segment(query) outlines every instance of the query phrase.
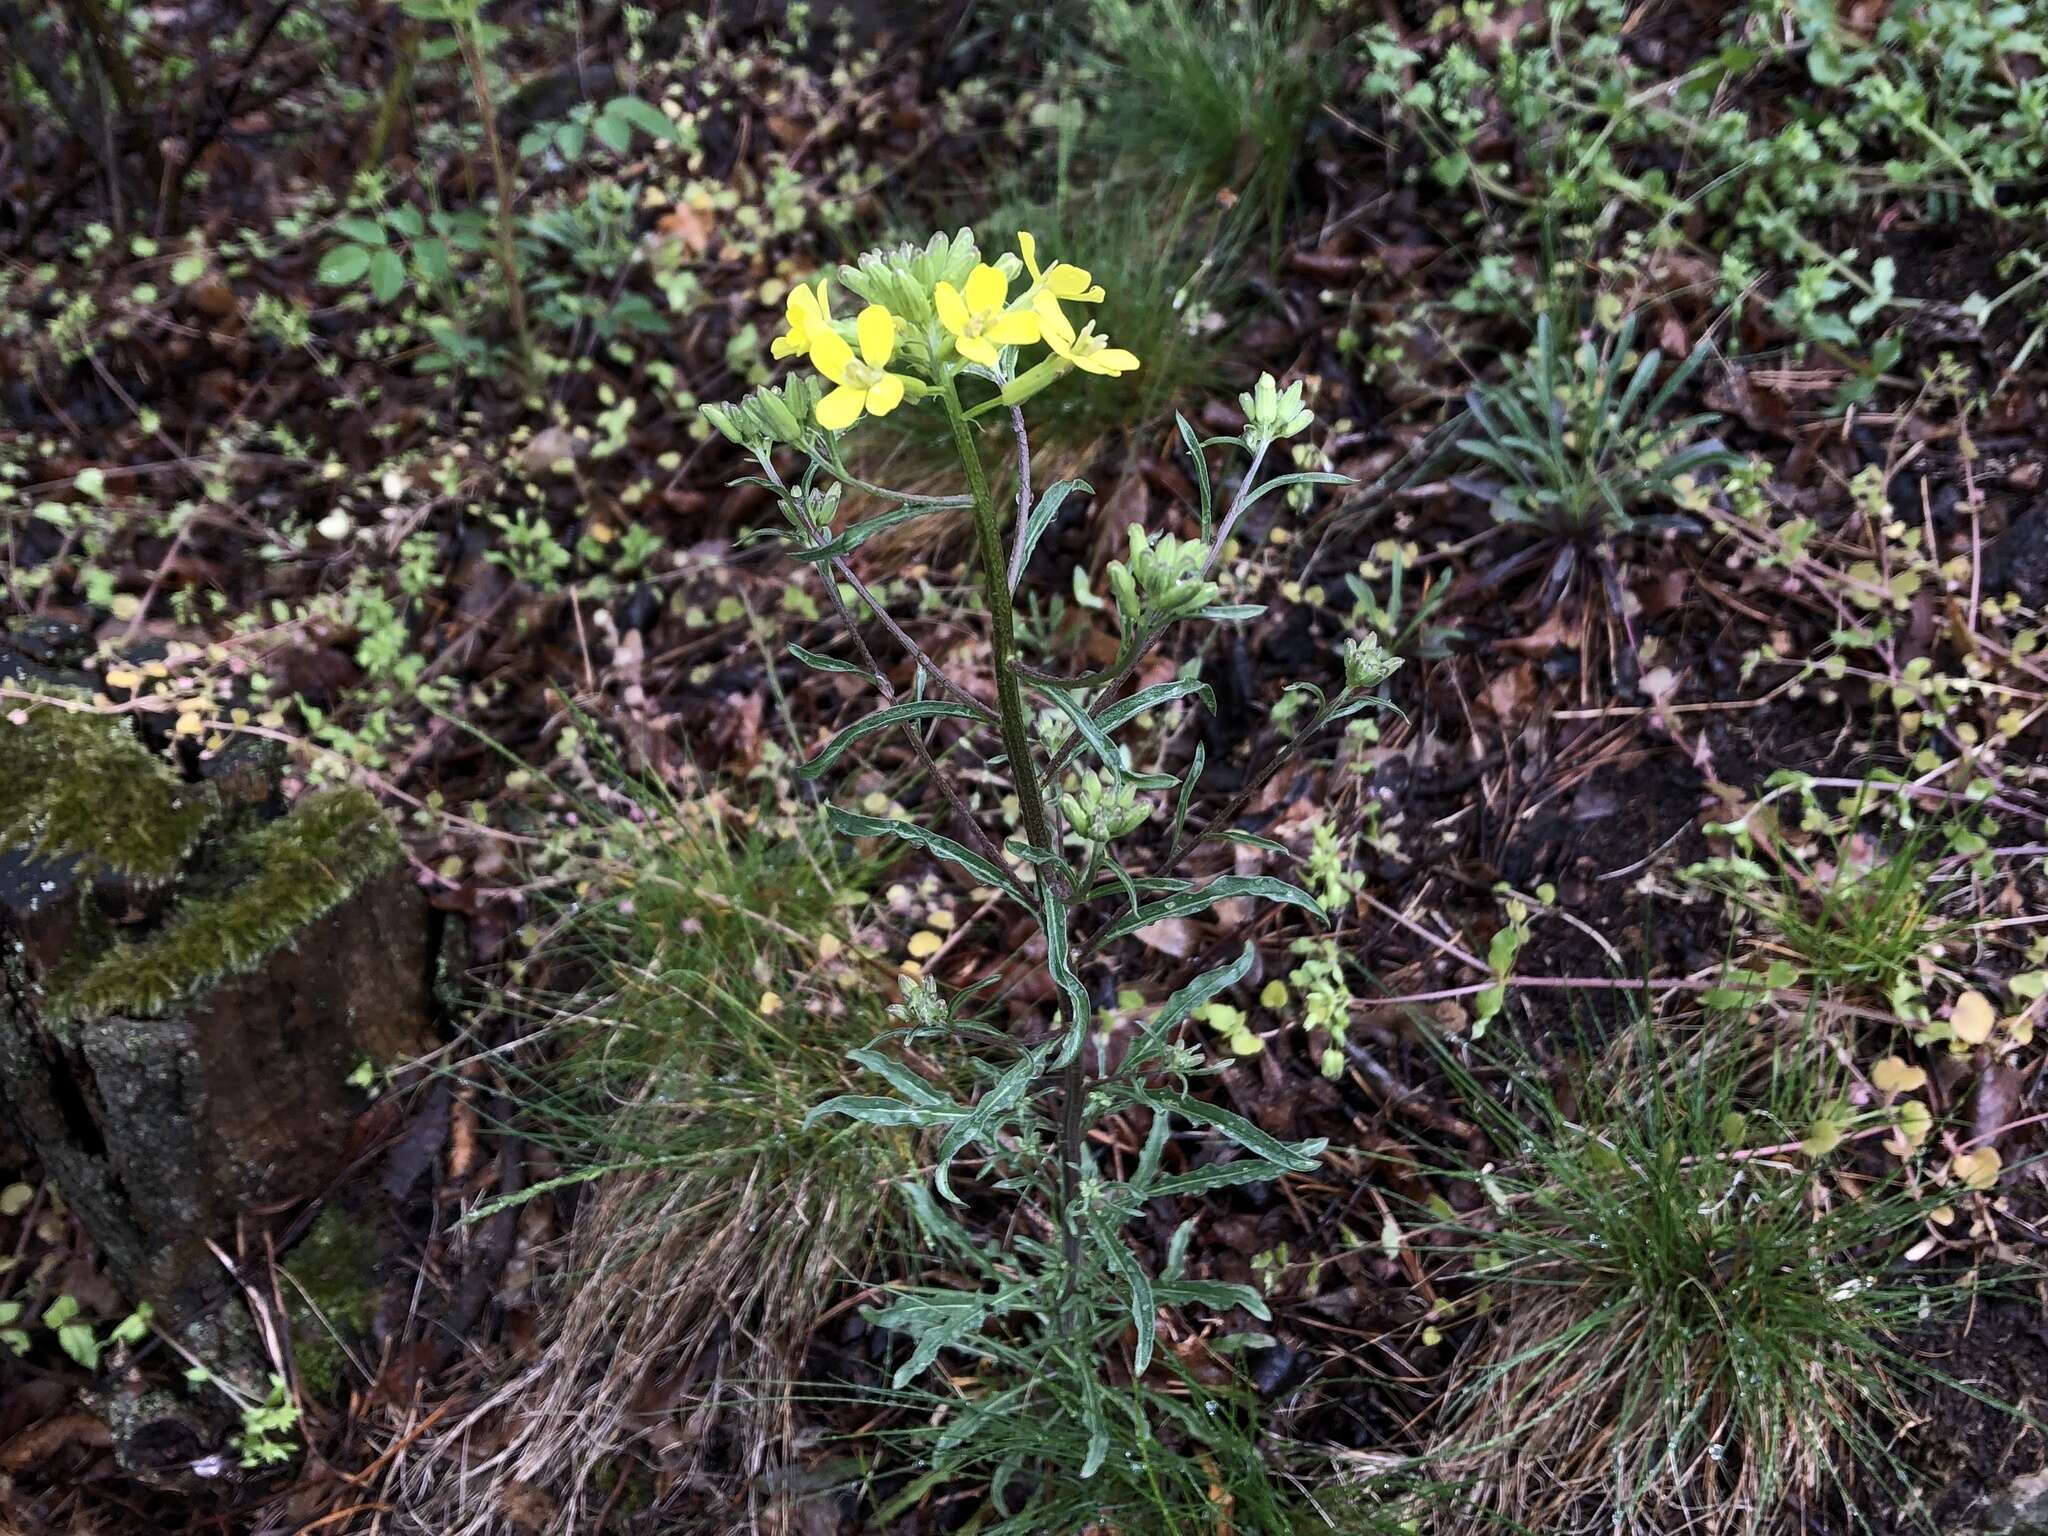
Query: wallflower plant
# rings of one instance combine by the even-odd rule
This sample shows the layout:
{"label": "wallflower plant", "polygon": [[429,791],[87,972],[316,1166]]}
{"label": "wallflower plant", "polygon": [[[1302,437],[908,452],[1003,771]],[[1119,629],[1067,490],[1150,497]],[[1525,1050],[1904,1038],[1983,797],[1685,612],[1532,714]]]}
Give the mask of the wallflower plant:
{"label": "wallflower plant", "polygon": [[[1111,614],[1120,634],[1115,660],[1094,672],[1056,676],[1019,659],[1012,598],[1056,511],[1086,484],[1063,480],[1033,500],[1024,406],[1071,374],[1111,379],[1143,365],[1066,310],[1104,297],[1087,271],[1040,257],[1028,233],[1016,253],[985,259],[967,232],[862,255],[836,281],[864,305],[852,321],[832,317],[826,279],[791,294],[788,332],[772,349],[816,368],[737,402],[704,407],[709,422],[752,455],[788,526],[794,558],[818,567],[852,659],[789,648],[806,667],[864,678],[880,707],[839,732],[798,770],[815,779],[860,740],[898,729],[941,795],[942,820],[887,819],[827,806],[841,834],[905,842],[1028,913],[1040,931],[1057,1014],[1017,1039],[927,977],[908,981],[891,1030],[852,1057],[892,1091],[836,1097],[813,1112],[926,1131],[937,1140],[934,1175],[902,1190],[918,1224],[962,1287],[900,1289],[870,1318],[913,1342],[894,1379],[899,1391],[953,1348],[995,1365],[1025,1346],[1079,1386],[1050,1396],[1039,1379],[996,1380],[957,1404],[940,1447],[959,1451],[994,1420],[1064,1411],[1048,1403],[1079,1403],[1090,1477],[1110,1446],[1100,1365],[1134,1331],[1127,1371],[1140,1380],[1153,1368],[1157,1308],[1198,1305],[1268,1316],[1256,1290],[1188,1276],[1192,1220],[1177,1230],[1156,1275],[1130,1249],[1122,1230],[1147,1202],[1313,1169],[1325,1143],[1284,1141],[1189,1092],[1192,1079],[1218,1069],[1182,1038],[1184,1025],[1253,970],[1253,948],[1195,975],[1153,1012],[1116,1058],[1095,1033],[1090,970],[1107,966],[1112,946],[1150,924],[1248,898],[1323,913],[1312,895],[1273,875],[1187,873],[1196,852],[1246,838],[1234,825],[1243,808],[1318,728],[1368,709],[1398,663],[1370,640],[1346,648],[1342,686],[1328,696],[1312,686],[1314,718],[1217,813],[1189,827],[1200,748],[1182,775],[1138,773],[1116,735],[1153,711],[1186,699],[1214,702],[1195,665],[1149,687],[1127,688],[1142,659],[1175,624],[1241,622],[1262,610],[1223,604],[1219,563],[1237,521],[1258,498],[1291,485],[1349,483],[1319,472],[1258,479],[1268,448],[1312,425],[1299,384],[1284,392],[1269,377],[1244,398],[1244,432],[1203,441],[1180,419],[1199,494],[1197,538],[1131,526],[1126,557],[1108,567],[1108,601],[1072,577],[1086,606]],[[846,557],[885,527],[969,511],[994,677],[994,709],[936,663],[883,607]],[[958,496],[890,492],[855,476],[841,454],[845,434],[900,407],[944,412],[967,488]],[[1009,785],[1012,823],[941,764],[926,734],[944,722]],[[980,435],[988,417],[1007,421],[1020,487],[1009,529],[991,494]],[[1108,1118],[1134,1112],[1149,1126],[1136,1162],[1112,1172],[1096,1163],[1087,1133]],[[964,1165],[976,1196],[1016,1202],[1005,1247],[959,1221]],[[1250,462],[1224,515],[1216,519],[1207,453],[1222,446],[1246,452]],[[896,1044],[960,1062],[977,1091],[957,1098],[912,1068]],[[836,533],[833,517],[847,487],[895,505]],[[879,630],[916,669],[905,697],[876,653]]]}

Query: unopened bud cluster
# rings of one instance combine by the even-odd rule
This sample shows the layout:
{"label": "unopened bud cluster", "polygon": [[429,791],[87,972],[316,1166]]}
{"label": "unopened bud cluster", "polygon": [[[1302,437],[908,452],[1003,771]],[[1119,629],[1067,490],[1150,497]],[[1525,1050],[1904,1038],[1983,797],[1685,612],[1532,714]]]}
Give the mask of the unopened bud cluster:
{"label": "unopened bud cluster", "polygon": [[1074,788],[1060,796],[1060,807],[1072,830],[1090,843],[1105,844],[1130,834],[1148,819],[1151,807],[1139,798],[1135,787],[1128,782],[1110,782],[1090,767],[1077,774]]}
{"label": "unopened bud cluster", "polygon": [[1313,423],[1313,412],[1304,405],[1302,382],[1297,381],[1282,391],[1271,373],[1261,375],[1254,389],[1238,396],[1246,419],[1246,441],[1254,451],[1303,432]]}
{"label": "unopened bud cluster", "polygon": [[886,1009],[889,1017],[921,1029],[933,1029],[950,1024],[952,1016],[950,1006],[942,995],[937,981],[929,977],[905,977],[901,981],[902,1000]]}
{"label": "unopened bud cluster", "polygon": [[701,408],[704,418],[732,442],[751,451],[762,452],[779,445],[802,446],[809,432],[808,426],[822,391],[818,380],[810,376],[793,376],[779,386],[759,388],[736,402],[704,404]]}
{"label": "unopened bud cluster", "polygon": [[1377,687],[1402,666],[1401,658],[1385,651],[1377,635],[1368,634],[1363,637],[1346,640],[1343,649],[1343,659],[1346,689],[1355,692],[1367,691]]}
{"label": "unopened bud cluster", "polygon": [[1134,524],[1129,527],[1129,560],[1110,563],[1107,574],[1120,613],[1129,624],[1162,623],[1190,615],[1214,603],[1221,589],[1203,575],[1209,552],[1201,542],[1164,533],[1149,537],[1141,526]]}

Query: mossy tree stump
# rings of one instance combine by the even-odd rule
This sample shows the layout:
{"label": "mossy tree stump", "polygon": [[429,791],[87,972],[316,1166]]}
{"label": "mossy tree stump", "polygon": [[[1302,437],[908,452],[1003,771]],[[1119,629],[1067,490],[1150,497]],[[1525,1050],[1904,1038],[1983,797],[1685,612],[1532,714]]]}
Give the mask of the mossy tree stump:
{"label": "mossy tree stump", "polygon": [[350,788],[314,792],[286,808],[277,797],[278,764],[254,749],[181,772],[124,721],[66,709],[75,695],[28,707],[24,724],[0,719],[0,1097],[117,1276],[134,1293],[178,1313],[217,1289],[223,1275],[205,1243],[230,1240],[238,1220],[257,1225],[329,1184],[352,1156],[351,1131],[367,1101],[348,1079],[366,1061],[382,1066],[417,1054],[431,1044],[431,928],[424,900],[406,873],[396,836],[369,796]]}

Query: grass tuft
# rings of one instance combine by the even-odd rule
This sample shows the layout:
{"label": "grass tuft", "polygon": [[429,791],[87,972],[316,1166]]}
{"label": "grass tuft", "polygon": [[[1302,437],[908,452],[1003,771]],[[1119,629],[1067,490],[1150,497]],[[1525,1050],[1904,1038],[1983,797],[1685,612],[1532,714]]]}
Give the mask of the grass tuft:
{"label": "grass tuft", "polygon": [[1906,1480],[1889,1429],[1904,1418],[1904,1385],[1931,1375],[1896,1342],[1948,1299],[1938,1276],[1903,1272],[1896,1261],[1934,1205],[1875,1164],[1834,1171],[1800,1147],[1825,1116],[1847,1137],[1851,1125],[1825,1076],[1823,1043],[1800,1036],[1769,1045],[1704,1026],[1673,1044],[1670,1025],[1641,1022],[1584,1080],[1556,1089],[1527,1061],[1473,1066],[1445,1059],[1507,1161],[1480,1177],[1486,1203],[1450,1228],[1486,1326],[1471,1348],[1440,1463],[1474,1489],[1458,1528],[1476,1532],[1504,1520],[1542,1532],[1749,1532],[1779,1528],[1793,1512],[1854,1505],[1854,1486]]}
{"label": "grass tuft", "polygon": [[[540,1190],[586,1189],[541,1347],[529,1367],[499,1384],[482,1411],[499,1419],[507,1448],[490,1462],[493,1483],[509,1498],[523,1485],[548,1489],[569,1529],[580,1529],[643,1454],[705,1531],[746,1531],[791,1488],[797,1429],[790,1389],[813,1330],[843,1278],[858,1277],[896,1231],[890,1181],[909,1167],[910,1148],[846,1121],[805,1128],[811,1106],[852,1086],[844,1054],[884,1028],[881,982],[860,974],[845,922],[871,871],[843,860],[807,809],[736,809],[715,796],[681,802],[656,784],[609,785],[579,805],[583,841],[568,870],[578,895],[560,905],[539,947],[550,985],[508,996],[545,1022],[555,1054],[520,1085],[523,1133],[553,1149],[566,1171]],[[452,1536],[492,1529],[491,1500],[453,1493],[424,1456],[418,1493]],[[657,1458],[646,1446],[651,1434],[671,1447]]]}

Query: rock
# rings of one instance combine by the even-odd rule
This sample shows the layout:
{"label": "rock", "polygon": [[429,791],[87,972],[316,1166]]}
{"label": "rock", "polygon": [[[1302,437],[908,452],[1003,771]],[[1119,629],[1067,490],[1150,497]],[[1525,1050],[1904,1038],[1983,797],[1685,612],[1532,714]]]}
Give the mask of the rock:
{"label": "rock", "polygon": [[2013,519],[2004,534],[1994,541],[1984,553],[1984,578],[1986,591],[2012,591],[2027,606],[2038,610],[2048,606],[2048,499],[2036,502]]}
{"label": "rock", "polygon": [[1989,1496],[1967,1521],[1950,1527],[1951,1536],[2048,1536],[2048,1468],[2016,1478],[1999,1492]]}
{"label": "rock", "polygon": [[350,1137],[367,1099],[348,1079],[365,1061],[384,1067],[432,1046],[432,920],[389,825],[370,796],[356,789],[317,790],[284,807],[272,765],[249,757],[215,780],[189,778],[147,747],[122,718],[66,711],[54,703],[29,707],[27,724],[0,723],[0,1099],[128,1292],[175,1316],[198,1310],[226,1281],[206,1242],[231,1246],[238,1226],[253,1236],[296,1202],[325,1189],[357,1153]]}

